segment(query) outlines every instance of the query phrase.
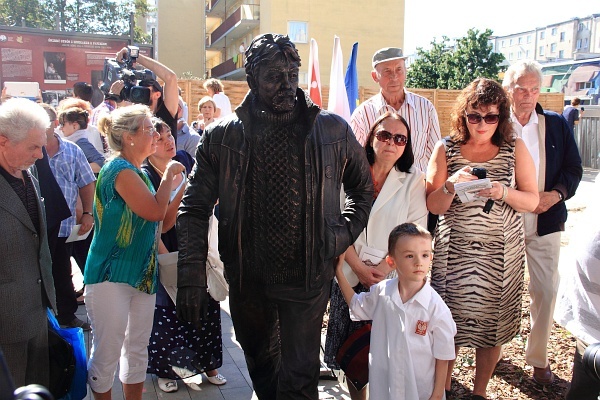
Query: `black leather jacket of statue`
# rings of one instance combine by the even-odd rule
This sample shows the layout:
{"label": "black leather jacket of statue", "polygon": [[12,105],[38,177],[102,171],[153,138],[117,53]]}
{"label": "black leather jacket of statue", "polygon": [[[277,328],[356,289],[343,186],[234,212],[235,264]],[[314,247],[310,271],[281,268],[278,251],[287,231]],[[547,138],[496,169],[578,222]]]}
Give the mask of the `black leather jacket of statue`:
{"label": "black leather jacket of statue", "polygon": [[[297,105],[308,109],[310,128],[305,140],[306,228],[306,288],[313,289],[332,279],[334,275],[334,259],[341,254],[351,245],[366,226],[373,199],[373,186],[369,167],[364,150],[357,141],[349,125],[339,116],[322,110],[312,103],[304,91],[297,89]],[[252,122],[249,108],[253,95],[250,91],[235,113],[211,126],[206,130],[196,152],[196,163],[179,209],[177,228],[179,248],[178,271],[178,287],[206,286],[206,270],[208,225],[215,203],[219,199],[219,251],[228,279],[237,278],[241,284],[243,275],[242,258],[242,225],[245,207],[245,185],[249,163],[251,126]],[[342,183],[346,195],[344,207],[340,206]]]}

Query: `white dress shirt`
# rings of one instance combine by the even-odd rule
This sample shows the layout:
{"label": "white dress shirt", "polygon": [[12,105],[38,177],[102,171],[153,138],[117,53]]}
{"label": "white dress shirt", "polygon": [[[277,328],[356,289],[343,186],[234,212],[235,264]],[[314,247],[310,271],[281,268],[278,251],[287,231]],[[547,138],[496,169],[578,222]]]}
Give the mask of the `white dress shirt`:
{"label": "white dress shirt", "polygon": [[533,159],[536,170],[536,182],[539,182],[539,166],[540,162],[539,145],[539,138],[538,127],[539,119],[537,113],[534,111],[532,112],[529,120],[525,126],[522,126],[511,110],[511,117],[514,129],[518,137],[522,138]]}

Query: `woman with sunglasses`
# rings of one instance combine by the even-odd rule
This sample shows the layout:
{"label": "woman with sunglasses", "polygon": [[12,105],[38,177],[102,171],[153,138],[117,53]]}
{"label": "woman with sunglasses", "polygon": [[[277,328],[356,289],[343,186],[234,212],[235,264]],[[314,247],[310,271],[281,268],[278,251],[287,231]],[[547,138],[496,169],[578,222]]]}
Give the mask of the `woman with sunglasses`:
{"label": "woman with sunglasses", "polygon": [[[365,149],[374,184],[374,194],[373,205],[366,228],[345,253],[344,268],[349,281],[357,293],[367,291],[373,285],[396,273],[385,261],[384,257],[375,265],[359,255],[372,249],[384,255],[387,251],[389,234],[394,227],[406,222],[412,222],[427,227],[427,211],[425,201],[425,188],[424,173],[415,168],[410,129],[405,119],[395,112],[386,112],[375,121],[368,135]],[[325,361],[332,369],[341,369],[334,359],[338,350],[350,335],[369,321],[351,322],[348,307],[338,285],[334,280],[330,302],[330,311],[325,348]],[[367,387],[357,390],[348,380],[348,387],[352,399],[366,399]]]}
{"label": "woman with sunglasses", "polygon": [[[501,356],[501,346],[509,341],[519,332],[521,319],[521,300],[523,287],[525,252],[521,212],[532,212],[539,202],[535,167],[523,140],[515,137],[510,119],[509,100],[503,88],[493,80],[478,78],[461,91],[452,114],[452,133],[435,145],[427,172],[427,208],[433,213],[439,215],[439,221],[435,234],[435,255],[432,268],[432,286],[442,297],[452,312],[458,331],[455,337],[456,353],[462,346],[476,348],[476,371],[472,399],[485,399],[487,384]],[[478,191],[479,200],[463,204],[456,194],[454,184],[479,179],[471,173],[475,167],[485,168],[492,187]],[[446,391],[451,390],[451,375],[454,365],[452,361],[448,368]],[[493,205],[488,214],[483,210],[486,204]]]}
{"label": "woman with sunglasses", "polygon": [[110,145],[116,156],[101,169],[97,182],[93,209],[96,232],[91,245],[84,274],[86,306],[93,333],[92,349],[88,366],[88,382],[96,400],[110,400],[116,368],[119,362],[119,377],[123,385],[123,390],[126,400],[141,400],[148,362],[147,348],[152,328],[158,272],[157,264],[158,250],[158,222],[165,218],[175,178],[185,170],[185,166],[173,160],[166,166],[159,187],[155,192],[149,179],[141,170],[143,161],[156,151],[159,136],[151,122],[152,116],[148,107],[143,105],[132,105],[115,110],[107,116],[103,126]]}

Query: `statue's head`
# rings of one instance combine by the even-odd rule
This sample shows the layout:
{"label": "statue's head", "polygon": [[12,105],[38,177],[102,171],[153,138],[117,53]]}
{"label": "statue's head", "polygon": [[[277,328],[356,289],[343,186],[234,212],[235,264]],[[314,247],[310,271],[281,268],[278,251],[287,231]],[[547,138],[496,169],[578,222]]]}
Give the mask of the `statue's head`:
{"label": "statue's head", "polygon": [[257,36],[252,42],[246,52],[246,60],[245,65],[247,81],[250,88],[264,106],[273,112],[278,113],[291,111],[295,104],[296,92],[298,85],[299,68],[301,64],[299,54],[287,35],[267,33]]}

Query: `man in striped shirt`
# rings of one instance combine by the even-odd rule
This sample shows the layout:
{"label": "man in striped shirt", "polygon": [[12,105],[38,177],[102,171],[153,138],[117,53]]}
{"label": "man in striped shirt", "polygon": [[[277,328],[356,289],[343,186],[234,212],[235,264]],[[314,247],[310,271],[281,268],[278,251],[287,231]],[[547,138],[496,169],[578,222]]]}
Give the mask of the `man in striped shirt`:
{"label": "man in striped shirt", "polygon": [[391,47],[378,50],[373,56],[372,62],[373,68],[371,74],[374,81],[378,83],[381,89],[379,93],[362,103],[352,114],[350,124],[359,142],[364,146],[370,129],[375,120],[387,111],[395,111],[406,119],[411,129],[413,151],[415,158],[415,166],[422,171],[426,171],[429,159],[435,144],[441,137],[437,113],[432,103],[423,97],[405,90],[406,73],[405,58],[401,49]]}

